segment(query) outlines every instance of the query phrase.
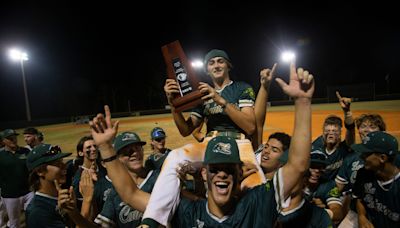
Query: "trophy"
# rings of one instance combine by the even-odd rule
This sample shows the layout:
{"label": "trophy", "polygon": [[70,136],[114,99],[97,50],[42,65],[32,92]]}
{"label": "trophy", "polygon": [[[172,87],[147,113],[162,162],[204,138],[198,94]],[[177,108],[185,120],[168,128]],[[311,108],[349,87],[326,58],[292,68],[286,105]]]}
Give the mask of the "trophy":
{"label": "trophy", "polygon": [[188,61],[179,41],[175,41],[166,45],[162,46],[162,51],[166,65],[168,78],[176,80],[178,84],[180,93],[176,94],[172,102],[176,112],[180,112],[188,109],[193,108],[203,103],[201,99],[204,95],[197,89],[199,85],[199,81],[191,65]]}

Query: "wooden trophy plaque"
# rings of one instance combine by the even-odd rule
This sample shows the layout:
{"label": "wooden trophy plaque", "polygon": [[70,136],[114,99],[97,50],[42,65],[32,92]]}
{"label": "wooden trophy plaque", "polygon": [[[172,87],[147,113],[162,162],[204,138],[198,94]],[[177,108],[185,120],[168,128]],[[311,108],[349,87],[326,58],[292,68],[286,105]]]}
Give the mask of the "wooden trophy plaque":
{"label": "wooden trophy plaque", "polygon": [[166,65],[168,78],[176,80],[178,84],[180,93],[176,94],[172,102],[176,112],[184,111],[197,106],[203,103],[202,96],[205,96],[198,89],[199,84],[199,80],[196,75],[194,70],[191,65],[188,61],[186,56],[178,40],[163,46],[162,47],[162,51]]}

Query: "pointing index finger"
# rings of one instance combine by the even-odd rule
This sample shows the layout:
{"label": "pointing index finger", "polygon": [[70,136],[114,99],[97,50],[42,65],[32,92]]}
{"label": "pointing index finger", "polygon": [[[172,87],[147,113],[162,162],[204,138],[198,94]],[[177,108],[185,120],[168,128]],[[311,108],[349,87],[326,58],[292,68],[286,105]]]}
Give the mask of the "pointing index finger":
{"label": "pointing index finger", "polygon": [[54,183],[57,190],[58,191],[62,190],[62,189],[59,183],[58,184],[58,180],[54,180]]}

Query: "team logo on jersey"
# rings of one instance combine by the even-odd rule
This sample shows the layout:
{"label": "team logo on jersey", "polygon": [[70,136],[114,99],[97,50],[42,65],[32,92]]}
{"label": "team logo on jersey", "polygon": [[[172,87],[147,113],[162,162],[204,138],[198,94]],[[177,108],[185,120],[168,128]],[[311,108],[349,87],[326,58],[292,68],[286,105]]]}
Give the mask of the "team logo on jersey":
{"label": "team logo on jersey", "polygon": [[112,188],[109,188],[105,190],[103,194],[103,201],[105,202],[107,199],[112,190]]}
{"label": "team logo on jersey", "polygon": [[198,218],[196,221],[197,225],[197,226],[193,228],[203,228],[205,224],[204,222],[199,220]]}
{"label": "team logo on jersey", "polygon": [[128,205],[122,202],[121,204],[120,202],[120,206],[122,206],[122,208],[120,211],[119,216],[119,220],[123,223],[125,224],[133,221],[137,221],[141,219],[143,215],[143,213],[132,208]]}
{"label": "team logo on jersey", "polygon": [[365,193],[370,194],[375,194],[376,189],[374,188],[372,183],[367,183],[365,184],[364,185],[364,189]]}
{"label": "team logo on jersey", "polygon": [[231,149],[231,144],[227,143],[224,143],[220,142],[218,143],[214,146],[212,151],[216,153],[221,153],[226,155],[230,155],[232,154]]}

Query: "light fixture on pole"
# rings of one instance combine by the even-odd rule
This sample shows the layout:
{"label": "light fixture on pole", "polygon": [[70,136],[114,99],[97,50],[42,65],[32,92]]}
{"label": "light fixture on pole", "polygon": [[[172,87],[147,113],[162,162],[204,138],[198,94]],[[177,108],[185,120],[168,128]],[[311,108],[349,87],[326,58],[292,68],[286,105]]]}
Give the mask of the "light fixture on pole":
{"label": "light fixture on pole", "polygon": [[15,61],[19,61],[20,63],[22,74],[24,91],[25,99],[26,110],[26,114],[28,122],[32,121],[31,120],[31,116],[29,102],[27,88],[26,80],[25,77],[24,64],[23,62],[28,60],[28,56],[27,53],[15,49],[11,49],[9,52],[9,55],[11,59]]}

